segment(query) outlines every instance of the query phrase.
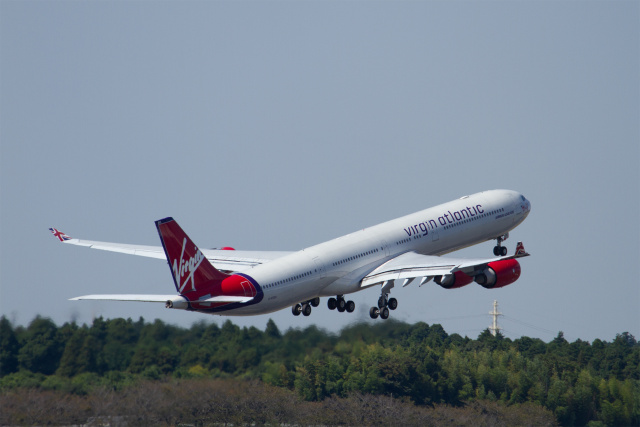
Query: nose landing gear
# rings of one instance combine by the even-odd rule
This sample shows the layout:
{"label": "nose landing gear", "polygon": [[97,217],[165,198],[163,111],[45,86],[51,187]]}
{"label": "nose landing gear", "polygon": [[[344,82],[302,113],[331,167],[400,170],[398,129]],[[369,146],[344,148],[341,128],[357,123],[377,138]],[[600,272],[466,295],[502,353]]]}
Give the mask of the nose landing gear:
{"label": "nose landing gear", "polygon": [[506,233],[505,235],[497,237],[496,239],[498,244],[494,247],[493,252],[495,256],[506,256],[508,251],[507,252],[507,248],[502,246],[502,242],[508,239],[510,233]]}

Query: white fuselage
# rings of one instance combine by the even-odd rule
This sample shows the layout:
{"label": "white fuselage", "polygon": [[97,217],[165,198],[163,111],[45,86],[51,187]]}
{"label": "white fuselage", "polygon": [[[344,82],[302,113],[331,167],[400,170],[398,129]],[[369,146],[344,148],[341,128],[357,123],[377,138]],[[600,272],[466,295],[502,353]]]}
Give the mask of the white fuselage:
{"label": "white fuselage", "polygon": [[508,190],[491,190],[468,196],[371,227],[313,246],[255,267],[244,274],[258,283],[265,297],[258,304],[227,311],[224,315],[253,315],[273,312],[316,297],[342,295],[360,291],[362,278],[388,260],[410,251],[425,255],[440,255],[502,236],[520,224],[529,213],[530,204],[520,193]]}

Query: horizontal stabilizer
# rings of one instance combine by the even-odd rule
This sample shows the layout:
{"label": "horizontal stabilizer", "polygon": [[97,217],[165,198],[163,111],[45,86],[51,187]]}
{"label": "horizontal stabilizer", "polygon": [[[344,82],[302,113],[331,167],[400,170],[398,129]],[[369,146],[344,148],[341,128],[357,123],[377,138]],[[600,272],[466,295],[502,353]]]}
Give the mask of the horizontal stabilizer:
{"label": "horizontal stabilizer", "polygon": [[[123,301],[154,302],[160,302],[165,303],[170,300],[174,300],[179,295],[149,295],[127,294],[99,294],[97,295],[88,295],[71,298],[72,301],[81,300],[100,300]],[[190,301],[192,303],[245,303],[254,299],[254,297],[236,296],[217,296],[202,300]]]}
{"label": "horizontal stabilizer", "polygon": [[102,300],[125,301],[153,302],[165,302],[168,300],[174,299],[176,296],[175,294],[169,295],[155,295],[133,294],[99,294],[97,295],[88,295],[72,298],[69,300]]}
{"label": "horizontal stabilizer", "polygon": [[248,302],[254,299],[256,297],[233,296],[228,296],[222,295],[203,300],[191,301],[193,303],[197,302],[200,303],[229,303],[233,302],[244,303]]}

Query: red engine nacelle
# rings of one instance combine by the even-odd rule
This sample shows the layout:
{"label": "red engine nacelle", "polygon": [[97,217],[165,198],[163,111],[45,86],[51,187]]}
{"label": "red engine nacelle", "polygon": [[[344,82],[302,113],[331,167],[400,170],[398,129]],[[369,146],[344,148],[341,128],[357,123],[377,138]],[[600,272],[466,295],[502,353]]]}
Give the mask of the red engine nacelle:
{"label": "red engine nacelle", "polygon": [[475,279],[461,271],[457,271],[452,275],[443,276],[437,276],[433,279],[437,284],[446,289],[453,289],[462,287],[468,285]]}
{"label": "red engine nacelle", "polygon": [[483,271],[474,278],[475,282],[488,289],[500,288],[508,285],[516,281],[519,277],[521,273],[521,268],[519,262],[513,258],[508,260],[502,260],[489,263]]}

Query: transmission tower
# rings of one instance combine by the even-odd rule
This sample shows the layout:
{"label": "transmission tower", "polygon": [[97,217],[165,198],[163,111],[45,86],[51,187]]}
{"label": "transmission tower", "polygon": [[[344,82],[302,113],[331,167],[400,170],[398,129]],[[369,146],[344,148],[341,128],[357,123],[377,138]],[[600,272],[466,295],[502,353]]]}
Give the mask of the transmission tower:
{"label": "transmission tower", "polygon": [[498,325],[498,316],[502,316],[502,313],[498,312],[498,304],[497,300],[494,300],[493,305],[493,311],[489,313],[492,318],[492,326],[489,327],[490,333],[494,336],[498,335],[497,334],[501,329]]}

